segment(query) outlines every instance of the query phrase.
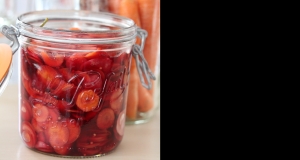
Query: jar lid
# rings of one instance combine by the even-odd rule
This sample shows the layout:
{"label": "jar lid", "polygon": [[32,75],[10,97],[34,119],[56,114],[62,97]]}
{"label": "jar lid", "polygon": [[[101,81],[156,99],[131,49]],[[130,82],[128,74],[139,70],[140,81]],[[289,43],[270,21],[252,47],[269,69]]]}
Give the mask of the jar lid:
{"label": "jar lid", "polygon": [[0,85],[0,90],[4,90],[4,88],[2,88],[1,87],[3,87],[3,84],[8,73],[12,62],[12,51],[11,47],[7,44],[0,44]]}

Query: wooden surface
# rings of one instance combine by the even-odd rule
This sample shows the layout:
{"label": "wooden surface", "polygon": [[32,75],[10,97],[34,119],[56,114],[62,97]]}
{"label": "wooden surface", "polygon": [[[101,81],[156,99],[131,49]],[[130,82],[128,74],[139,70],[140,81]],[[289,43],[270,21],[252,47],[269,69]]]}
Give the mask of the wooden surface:
{"label": "wooden surface", "polygon": [[[1,115],[0,124],[0,160],[54,160],[73,159],[71,158],[63,158],[50,156],[38,153],[27,148],[20,137],[18,128],[19,124],[18,91],[18,86],[15,84],[9,84],[5,90],[0,97],[0,111]],[[88,158],[88,159],[111,160],[160,160],[160,110],[158,110],[152,120],[145,124],[131,125],[126,125],[125,130],[124,137],[121,143],[115,151],[105,156],[94,158]]]}

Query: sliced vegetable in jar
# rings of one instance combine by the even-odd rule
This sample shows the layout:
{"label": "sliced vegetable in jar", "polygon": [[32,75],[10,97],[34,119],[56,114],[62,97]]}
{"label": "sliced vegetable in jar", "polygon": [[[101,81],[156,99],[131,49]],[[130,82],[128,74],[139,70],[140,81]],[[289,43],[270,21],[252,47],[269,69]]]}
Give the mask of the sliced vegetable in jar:
{"label": "sliced vegetable in jar", "polygon": [[77,98],[76,103],[77,107],[81,109],[82,111],[87,112],[91,111],[97,108],[99,103],[100,97],[92,90],[84,90],[80,92]]}

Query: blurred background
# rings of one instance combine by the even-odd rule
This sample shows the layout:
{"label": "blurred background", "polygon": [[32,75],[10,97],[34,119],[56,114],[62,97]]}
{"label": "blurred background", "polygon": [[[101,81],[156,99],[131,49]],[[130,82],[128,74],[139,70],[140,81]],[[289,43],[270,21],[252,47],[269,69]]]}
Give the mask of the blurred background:
{"label": "blurred background", "polygon": [[[2,25],[15,25],[16,20],[18,16],[24,13],[31,11],[43,10],[52,9],[73,9],[77,10],[81,9],[95,11],[106,11],[107,0],[0,0],[0,29]],[[18,81],[18,58],[16,54],[18,53],[17,51],[13,58],[13,73],[11,79],[8,83],[15,83],[15,85]],[[9,44],[10,42],[9,40],[0,33],[0,43],[5,43]]]}

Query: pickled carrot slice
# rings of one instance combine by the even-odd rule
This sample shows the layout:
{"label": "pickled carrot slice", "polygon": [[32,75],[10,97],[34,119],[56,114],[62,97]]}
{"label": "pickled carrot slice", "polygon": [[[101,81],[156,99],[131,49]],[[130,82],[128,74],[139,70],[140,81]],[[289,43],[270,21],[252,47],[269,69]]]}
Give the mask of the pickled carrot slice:
{"label": "pickled carrot slice", "polygon": [[97,129],[97,126],[91,125],[89,124],[90,125],[87,129],[86,127],[85,130],[81,133],[79,138],[77,139],[76,144],[78,151],[84,155],[91,155],[96,154],[100,152],[102,147],[108,143],[111,138],[111,132],[105,129]]}
{"label": "pickled carrot slice", "polygon": [[119,89],[115,91],[114,91],[111,96],[110,101],[110,106],[114,111],[117,114],[119,114],[123,106],[124,98],[123,94],[121,93],[123,93],[123,89]]}
{"label": "pickled carrot slice", "polygon": [[21,114],[21,119],[27,121],[31,121],[32,115],[32,110],[31,106],[28,101],[23,99],[21,105],[21,110],[20,108]]}
{"label": "pickled carrot slice", "polygon": [[32,125],[27,121],[22,121],[21,126],[21,136],[25,143],[29,148],[33,148],[35,146],[37,139],[36,134]]}
{"label": "pickled carrot slice", "polygon": [[59,75],[57,71],[51,67],[46,65],[35,65],[35,66],[37,70],[37,75],[39,79],[41,82],[42,83],[47,86],[52,82],[55,77]]}
{"label": "pickled carrot slice", "polygon": [[83,56],[86,56],[82,53],[76,53],[72,54],[70,57],[66,57],[65,59],[65,63],[66,67],[70,69],[71,70],[75,69],[76,70],[80,70],[80,65],[87,61],[87,59]]}
{"label": "pickled carrot slice", "polygon": [[50,153],[54,151],[53,147],[52,147],[48,144],[42,141],[38,141],[35,146],[36,149],[43,152]]}
{"label": "pickled carrot slice", "polygon": [[39,104],[36,104],[34,105],[32,110],[33,116],[36,120],[38,122],[45,122],[47,119],[49,115],[49,112],[47,107],[43,105],[38,103]]}
{"label": "pickled carrot slice", "polygon": [[[37,47],[32,46],[28,46],[25,54],[26,59],[31,63],[43,64],[43,61],[40,56],[40,52],[35,48]],[[33,44],[32,42],[31,44]]]}
{"label": "pickled carrot slice", "polygon": [[47,131],[46,135],[48,139],[51,146],[55,149],[57,147],[63,146],[63,145],[67,144],[67,143],[69,139],[69,129],[65,126],[64,126],[62,122],[61,122],[58,121],[53,123],[47,128],[46,133]]}
{"label": "pickled carrot slice", "polygon": [[48,141],[45,136],[44,132],[38,132],[37,135],[37,140],[40,141],[47,143],[48,143]]}
{"label": "pickled carrot slice", "polygon": [[[106,144],[109,140],[111,137],[111,132],[105,129],[100,129],[95,126],[90,126],[93,128],[89,128],[85,130],[81,133],[81,137],[77,139],[77,144],[78,148],[79,146],[88,148],[92,148],[98,146],[102,146]],[[86,144],[87,141],[90,144]],[[91,142],[93,143],[90,143]]]}
{"label": "pickled carrot slice", "polygon": [[87,148],[83,147],[79,147],[78,150],[78,151],[84,155],[84,156],[88,156],[95,155],[99,153],[100,153],[101,149],[100,147]]}
{"label": "pickled carrot slice", "polygon": [[91,59],[85,62],[79,64],[82,64],[80,68],[80,70],[85,70],[83,71],[92,70],[99,69],[103,71],[104,73],[108,73],[110,72],[112,67],[112,63],[113,63],[111,59],[106,57],[107,58],[101,58]]}
{"label": "pickled carrot slice", "polygon": [[90,59],[98,58],[102,56],[108,56],[106,52],[102,51],[101,52],[101,48],[99,46],[96,51],[90,52],[85,55],[85,58]]}
{"label": "pickled carrot slice", "polygon": [[77,31],[81,31],[81,29],[77,27],[71,27],[70,30]]}
{"label": "pickled carrot slice", "polygon": [[69,130],[69,137],[68,144],[70,144],[74,142],[79,137],[81,130],[81,129],[78,123],[75,119],[66,118],[64,121],[66,121],[67,127]]}
{"label": "pickled carrot slice", "polygon": [[98,114],[97,119],[97,124],[98,128],[102,129],[106,129],[110,127],[112,127],[113,123],[114,123],[115,117],[114,111],[110,108],[105,108]]}
{"label": "pickled carrot slice", "polygon": [[102,147],[102,152],[109,152],[115,149],[115,148],[121,143],[115,140],[116,139],[111,139],[106,145]]}
{"label": "pickled carrot slice", "polygon": [[95,72],[91,73],[93,72],[88,73],[89,79],[86,83],[85,81],[84,87],[88,89],[93,89],[102,90],[103,84],[103,75],[104,75],[102,71],[98,71],[100,72]]}
{"label": "pickled carrot slice", "polygon": [[62,146],[57,146],[53,147],[55,152],[58,154],[63,155],[67,155],[71,150],[71,144],[67,143],[69,144],[66,144]]}
{"label": "pickled carrot slice", "polygon": [[91,111],[98,107],[99,102],[100,98],[93,90],[84,90],[80,92],[76,100],[76,103],[77,107],[81,109],[82,111],[87,112]]}
{"label": "pickled carrot slice", "polygon": [[[111,133],[109,131],[105,130],[100,130],[97,132],[94,132],[97,134],[94,134],[88,139],[93,142],[97,142],[100,146],[102,146],[107,143],[110,138]],[[100,131],[101,131],[103,132],[98,132]]]}
{"label": "pickled carrot slice", "polygon": [[47,118],[47,121],[51,122],[55,122],[62,119],[62,117],[60,115],[59,111],[55,108],[50,108],[52,109],[48,108],[49,114]]}
{"label": "pickled carrot slice", "polygon": [[52,94],[57,96],[61,98],[65,98],[66,94],[67,93],[69,92],[74,93],[71,91],[75,90],[76,85],[69,83],[67,83],[60,77],[53,79],[48,86],[49,89]]}
{"label": "pickled carrot slice", "polygon": [[68,103],[67,101],[63,100],[58,100],[57,104],[56,105],[57,108],[62,115],[66,113],[67,111],[68,110],[76,104]]}
{"label": "pickled carrot slice", "polygon": [[64,61],[64,56],[60,54],[55,52],[47,53],[47,52],[43,50],[43,51],[40,52],[40,54],[44,62],[48,65],[52,67],[57,67],[61,66]]}
{"label": "pickled carrot slice", "polygon": [[44,125],[40,122],[36,122],[38,121],[34,118],[32,118],[31,121],[31,123],[34,129],[37,133],[43,132],[44,130],[42,126]]}
{"label": "pickled carrot slice", "polygon": [[62,68],[58,69],[58,70],[60,74],[60,76],[61,74],[66,82],[67,82],[75,75],[74,71],[70,70],[72,69],[66,68]]}

